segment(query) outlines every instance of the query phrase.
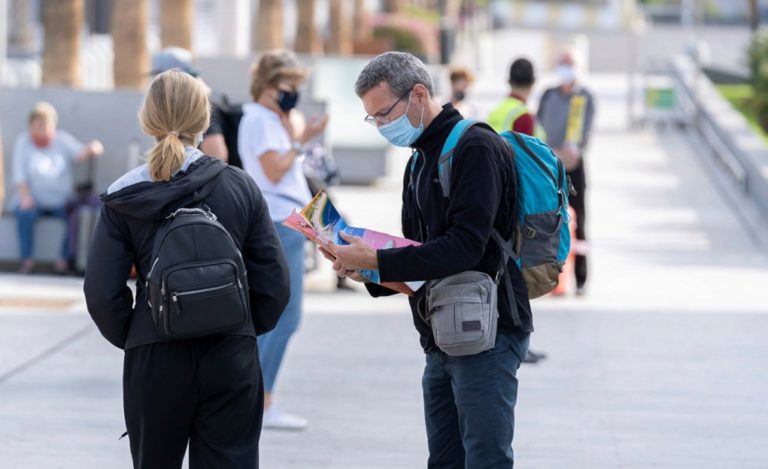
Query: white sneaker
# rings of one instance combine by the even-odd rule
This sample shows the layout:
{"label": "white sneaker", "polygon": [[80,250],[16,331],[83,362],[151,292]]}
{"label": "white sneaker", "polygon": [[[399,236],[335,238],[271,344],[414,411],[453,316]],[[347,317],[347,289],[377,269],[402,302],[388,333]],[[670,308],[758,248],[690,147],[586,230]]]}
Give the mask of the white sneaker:
{"label": "white sneaker", "polygon": [[299,431],[306,429],[308,425],[308,421],[301,417],[284,412],[272,404],[264,413],[263,420],[263,428]]}

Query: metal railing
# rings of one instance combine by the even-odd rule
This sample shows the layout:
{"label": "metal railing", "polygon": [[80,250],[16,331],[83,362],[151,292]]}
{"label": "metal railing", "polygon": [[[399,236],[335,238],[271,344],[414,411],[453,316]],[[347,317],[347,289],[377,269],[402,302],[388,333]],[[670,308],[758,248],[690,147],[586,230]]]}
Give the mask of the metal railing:
{"label": "metal railing", "polygon": [[684,76],[679,67],[671,66],[671,76],[675,85],[676,96],[681,112],[688,116],[687,120],[698,133],[709,149],[714,162],[724,171],[728,178],[742,194],[749,194],[748,170],[738,156],[739,151],[710,114],[703,107],[696,93],[697,82],[703,78],[703,72],[697,69],[691,71],[690,76]]}

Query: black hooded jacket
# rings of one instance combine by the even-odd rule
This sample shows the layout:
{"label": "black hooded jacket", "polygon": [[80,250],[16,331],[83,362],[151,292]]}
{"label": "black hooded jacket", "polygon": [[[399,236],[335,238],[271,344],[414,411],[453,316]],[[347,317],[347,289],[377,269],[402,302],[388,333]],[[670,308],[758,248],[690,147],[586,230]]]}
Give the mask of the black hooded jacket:
{"label": "black hooded jacket", "polygon": [[[252,322],[228,334],[255,337],[274,328],[289,298],[290,291],[288,269],[283,249],[259,189],[250,177],[238,168],[230,167],[215,158],[204,156],[166,182],[139,182],[101,197],[104,203],[89,252],[84,288],[88,311],[104,337],[115,346],[125,349],[170,340],[156,332],[147,301],[146,276],[150,269],[154,235],[162,220],[176,209],[202,200],[207,204],[241,249],[247,271]],[[132,265],[136,266],[137,275],[135,304],[131,289],[127,285]]]}
{"label": "black hooded jacket", "polygon": [[[438,176],[437,162],[444,143],[452,129],[463,117],[448,103],[429,125],[413,145],[414,151],[419,153],[413,174],[409,163],[404,174],[402,202],[402,229],[405,237],[421,242],[421,246],[379,250],[377,254],[381,281],[413,281],[438,279],[469,270],[482,271],[494,277],[500,262],[500,251],[490,237],[492,226],[508,239],[515,225],[516,174],[508,145],[494,131],[482,126],[474,126],[468,129],[455,148],[450,197],[444,198]],[[504,281],[500,284],[498,297],[499,331],[525,333],[533,331],[531,311],[526,287],[519,269],[514,261],[509,261],[508,266],[511,277],[517,309],[522,323],[519,327],[513,324],[511,309],[507,299]],[[430,326],[423,320],[425,288],[421,288],[410,300],[414,323],[420,335],[421,344],[426,352],[436,347]],[[368,291],[374,296],[393,294],[391,290],[367,283]]]}

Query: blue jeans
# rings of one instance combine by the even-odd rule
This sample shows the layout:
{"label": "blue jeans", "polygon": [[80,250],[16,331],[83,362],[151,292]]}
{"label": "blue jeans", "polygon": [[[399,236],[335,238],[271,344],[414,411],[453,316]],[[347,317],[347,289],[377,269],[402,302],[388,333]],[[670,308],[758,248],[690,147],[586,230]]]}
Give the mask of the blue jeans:
{"label": "blue jeans", "polygon": [[460,357],[451,357],[439,350],[428,353],[422,382],[429,453],[428,468],[441,469],[485,469],[512,468],[514,463],[512,444],[514,428],[514,407],[516,402],[518,385],[516,372],[527,352],[529,340],[529,334],[506,334],[498,333],[494,349],[475,355]]}
{"label": "blue jeans", "polygon": [[[31,259],[34,251],[35,227],[38,220],[41,216],[51,216],[60,219],[68,224],[68,216],[64,207],[45,209],[35,206],[28,210],[24,210],[19,207],[15,208],[15,213],[17,220],[17,226],[20,245],[20,253],[22,259]],[[61,259],[69,259],[70,255],[69,251],[68,230],[67,228],[63,241],[62,239],[61,255]]]}
{"label": "blue jeans", "polygon": [[265,390],[267,393],[272,393],[278,372],[291,336],[297,331],[300,322],[302,305],[304,264],[304,247],[305,237],[301,234],[278,223],[274,224],[286,254],[289,268],[291,293],[289,302],[274,329],[258,338],[259,353]]}

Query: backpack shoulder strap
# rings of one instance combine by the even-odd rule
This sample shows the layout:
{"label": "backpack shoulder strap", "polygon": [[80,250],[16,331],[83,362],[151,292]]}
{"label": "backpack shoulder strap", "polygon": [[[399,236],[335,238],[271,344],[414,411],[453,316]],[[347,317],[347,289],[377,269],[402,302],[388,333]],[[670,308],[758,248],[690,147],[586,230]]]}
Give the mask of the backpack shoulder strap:
{"label": "backpack shoulder strap", "polygon": [[478,121],[469,119],[463,119],[456,124],[451,131],[442,148],[438,163],[438,174],[444,197],[448,197],[450,193],[451,171],[453,160],[453,156],[455,148],[466,130],[472,126],[479,123]]}
{"label": "backpack shoulder strap", "polygon": [[[454,126],[444,144],[438,162],[439,181],[442,187],[444,196],[448,197],[450,193],[451,170],[454,150],[463,135],[468,128],[481,123],[477,121],[468,119],[463,119]],[[491,238],[495,241],[499,248],[501,255],[500,263],[495,280],[497,285],[503,277],[505,281],[505,289],[514,324],[518,326],[522,325],[517,308],[510,276],[506,270],[508,261],[511,257],[516,262],[518,257],[514,249],[514,242],[511,240],[504,240],[500,233],[494,228],[491,233]]]}
{"label": "backpack shoulder strap", "polygon": [[511,257],[516,263],[519,258],[515,252],[513,242],[505,240],[494,227],[491,232],[491,238],[495,241],[499,248],[501,253],[501,260],[495,280],[497,286],[503,276],[505,283],[505,290],[513,321],[516,326],[521,326],[522,324],[517,306],[511,278],[508,271],[508,262]]}

